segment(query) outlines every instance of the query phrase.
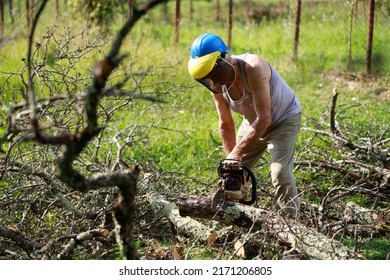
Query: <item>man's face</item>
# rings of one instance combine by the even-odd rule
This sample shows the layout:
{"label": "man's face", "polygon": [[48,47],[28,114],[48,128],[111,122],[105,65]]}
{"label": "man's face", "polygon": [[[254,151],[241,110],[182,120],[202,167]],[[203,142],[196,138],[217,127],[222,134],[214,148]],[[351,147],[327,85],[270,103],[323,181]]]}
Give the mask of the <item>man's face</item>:
{"label": "man's face", "polygon": [[201,83],[214,93],[218,94],[224,92],[222,86],[226,86],[226,88],[230,88],[230,86],[234,83],[235,79],[235,70],[233,66],[225,60],[221,58],[218,58],[216,65],[208,75],[201,79],[196,80]]}

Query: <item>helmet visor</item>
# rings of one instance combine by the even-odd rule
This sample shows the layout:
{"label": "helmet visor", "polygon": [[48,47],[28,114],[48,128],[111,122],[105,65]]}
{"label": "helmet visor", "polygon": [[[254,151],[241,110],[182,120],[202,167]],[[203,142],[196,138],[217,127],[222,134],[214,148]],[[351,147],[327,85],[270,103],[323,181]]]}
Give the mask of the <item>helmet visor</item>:
{"label": "helmet visor", "polygon": [[205,55],[201,57],[191,58],[188,63],[188,70],[190,74],[194,79],[198,79],[204,77],[210,73],[215,66],[216,64],[217,59],[219,58],[221,53],[219,51],[215,51],[215,52]]}
{"label": "helmet visor", "polygon": [[196,79],[196,80],[207,88],[215,94],[218,94],[226,92],[228,88],[232,86],[235,81],[235,70],[233,66],[225,60],[219,57],[217,60],[215,65],[208,75],[202,78]]}

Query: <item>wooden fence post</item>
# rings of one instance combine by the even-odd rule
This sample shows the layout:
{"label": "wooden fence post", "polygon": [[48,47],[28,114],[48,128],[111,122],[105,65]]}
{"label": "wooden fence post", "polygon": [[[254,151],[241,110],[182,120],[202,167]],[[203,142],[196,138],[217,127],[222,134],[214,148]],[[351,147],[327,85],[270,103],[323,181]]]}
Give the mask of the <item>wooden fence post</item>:
{"label": "wooden fence post", "polygon": [[295,28],[294,43],[293,58],[292,56],[293,61],[296,61],[298,57],[298,53],[299,37],[300,26],[301,12],[301,6],[302,2],[301,0],[297,0],[296,7],[295,24]]}
{"label": "wooden fence post", "polygon": [[1,38],[4,34],[4,4],[3,0],[0,0],[0,36]]}
{"label": "wooden fence post", "polygon": [[174,23],[175,27],[174,36],[174,42],[176,46],[179,42],[180,24],[180,15],[181,11],[180,3],[181,5],[181,0],[176,0],[175,3],[175,16]]}
{"label": "wooden fence post", "polygon": [[375,6],[375,0],[369,0],[369,8],[368,27],[367,39],[366,50],[366,58],[365,62],[366,74],[371,74],[372,51],[373,36],[374,28]]}
{"label": "wooden fence post", "polygon": [[227,43],[228,47],[231,48],[232,34],[232,23],[233,5],[233,0],[229,0],[229,7],[228,22],[227,26],[228,30]]}

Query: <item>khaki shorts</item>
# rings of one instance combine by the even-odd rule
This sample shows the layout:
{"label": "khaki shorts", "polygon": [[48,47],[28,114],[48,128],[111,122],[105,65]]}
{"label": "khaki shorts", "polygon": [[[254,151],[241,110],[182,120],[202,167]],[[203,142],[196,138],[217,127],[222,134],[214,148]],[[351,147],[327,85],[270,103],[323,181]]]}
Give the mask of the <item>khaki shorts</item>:
{"label": "khaki shorts", "polygon": [[[253,167],[268,147],[271,157],[271,165],[270,163],[272,183],[275,188],[274,203],[275,210],[279,211],[291,217],[299,217],[299,204],[298,193],[295,179],[293,173],[293,157],[298,133],[300,129],[301,119],[301,114],[298,114],[285,120],[279,124],[270,128],[265,132],[263,137],[259,139],[243,157],[243,163],[249,167]],[[237,143],[245,135],[247,130],[250,126],[248,122],[243,121],[237,133]]]}

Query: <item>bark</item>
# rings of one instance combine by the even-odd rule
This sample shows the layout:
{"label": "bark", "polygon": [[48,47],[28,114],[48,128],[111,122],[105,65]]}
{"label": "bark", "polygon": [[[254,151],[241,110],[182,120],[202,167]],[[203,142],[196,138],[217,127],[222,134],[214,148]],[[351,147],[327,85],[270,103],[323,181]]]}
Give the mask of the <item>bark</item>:
{"label": "bark", "polygon": [[128,17],[131,17],[131,13],[132,9],[135,4],[135,0],[127,0],[128,8],[129,9],[128,12]]}
{"label": "bark", "polygon": [[295,29],[294,42],[293,59],[294,61],[297,60],[298,56],[299,35],[300,28],[301,12],[301,10],[302,0],[297,0],[296,14],[295,17]]}
{"label": "bark", "polygon": [[347,248],[337,241],[330,238],[294,220],[286,219],[274,212],[252,207],[227,202],[217,211],[212,210],[210,198],[206,197],[184,196],[183,194],[178,201],[179,212],[181,216],[188,216],[209,219],[213,219],[226,224],[233,224],[241,227],[252,228],[252,231],[262,231],[267,233],[282,243],[290,245],[292,249],[297,251],[306,255],[311,259],[325,259],[340,260],[361,258],[348,250]]}
{"label": "bark", "polygon": [[18,228],[4,226],[0,225],[0,236],[1,236],[13,241],[17,246],[21,248],[29,255],[30,255],[37,250],[39,250],[42,246],[39,242],[31,238],[26,236],[17,229]]}
{"label": "bark", "polygon": [[220,0],[217,0],[216,3],[216,9],[215,7],[216,13],[216,23],[219,24],[220,24],[221,18],[221,9]]}
{"label": "bark", "polygon": [[366,62],[366,74],[371,74],[371,67],[372,51],[373,35],[374,29],[374,25],[375,5],[375,0],[370,0],[369,3],[369,10],[368,29],[367,37],[366,50],[366,59],[365,64]]}
{"label": "bark", "polygon": [[[136,186],[137,178],[134,178],[133,183],[129,183],[123,182],[120,184],[118,184],[119,190],[118,201],[114,209],[114,215],[115,227],[116,239],[120,249],[123,259],[130,260],[134,260],[138,258],[134,241],[133,234],[134,223],[135,205],[134,201],[136,193]],[[134,170],[131,173],[138,177],[140,170],[137,165],[136,165]]]}
{"label": "bark", "polygon": [[189,18],[191,22],[193,19],[193,15],[195,11],[194,8],[193,0],[190,0],[189,3]]}
{"label": "bark", "polygon": [[336,120],[336,106],[338,95],[337,89],[335,88],[334,87],[332,94],[332,104],[330,112],[330,124],[332,133],[336,135],[339,135],[340,133],[337,127]]}
{"label": "bark", "polygon": [[0,39],[4,34],[4,4],[3,0],[0,0]]}
{"label": "bark", "polygon": [[[92,240],[92,239],[101,237],[105,238],[109,235],[109,231],[106,229],[94,229],[86,232],[83,232],[77,235],[72,236],[67,244],[65,245],[63,250],[57,255],[57,259],[72,259],[71,255],[78,245],[80,245],[85,241]],[[46,250],[51,246],[45,246],[44,250],[45,248]],[[46,255],[43,255],[44,260]],[[42,251],[44,251],[43,248]]]}
{"label": "bark", "polygon": [[233,0],[229,0],[229,9],[228,18],[227,27],[228,31],[227,38],[228,36],[227,43],[229,48],[231,48],[232,40],[232,30],[233,12]]}
{"label": "bark", "polygon": [[60,7],[59,0],[56,0],[55,3],[56,17],[58,18],[60,15]]}
{"label": "bark", "polygon": [[218,238],[223,238],[229,233],[224,229],[217,231],[213,229],[190,217],[185,217],[181,216],[179,212],[179,208],[173,203],[164,198],[164,197],[156,192],[153,186],[155,179],[151,173],[147,173],[141,181],[139,187],[142,193],[147,193],[146,197],[147,200],[154,210],[160,214],[168,219],[174,226],[176,231],[186,236],[190,236],[196,240],[202,242],[206,242],[210,245]]}
{"label": "bark", "polygon": [[355,5],[356,4],[355,0],[354,0],[351,2],[350,19],[349,31],[348,40],[348,54],[347,69],[351,69],[350,68],[352,57],[352,38],[353,24]]}
{"label": "bark", "polygon": [[389,231],[390,229],[386,222],[385,218],[381,217],[380,213],[374,209],[370,209],[360,206],[353,202],[348,202],[344,211],[344,219],[349,222],[353,222],[357,224],[371,226],[376,229],[381,230],[385,230]]}
{"label": "bark", "polygon": [[28,32],[30,30],[31,22],[31,17],[30,4],[30,0],[26,0],[25,2],[26,8],[26,26]]}
{"label": "bark", "polygon": [[179,42],[180,28],[181,10],[181,0],[176,0],[175,3],[175,14],[174,23],[175,27],[174,36],[174,43],[176,46]]}
{"label": "bark", "polygon": [[14,24],[13,8],[13,0],[8,0],[9,8],[9,13],[10,19],[12,24]]}
{"label": "bark", "polygon": [[172,223],[181,234],[192,236],[194,238],[203,242],[208,240],[213,230],[204,225],[196,220],[189,217],[183,217],[180,215],[178,207],[165,199],[160,195],[154,192],[150,192],[148,195],[148,201],[155,210],[170,220]]}

